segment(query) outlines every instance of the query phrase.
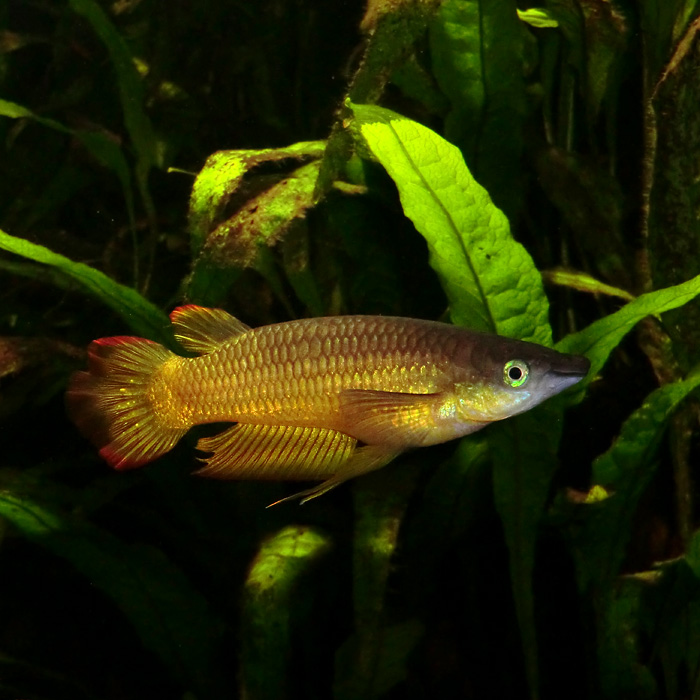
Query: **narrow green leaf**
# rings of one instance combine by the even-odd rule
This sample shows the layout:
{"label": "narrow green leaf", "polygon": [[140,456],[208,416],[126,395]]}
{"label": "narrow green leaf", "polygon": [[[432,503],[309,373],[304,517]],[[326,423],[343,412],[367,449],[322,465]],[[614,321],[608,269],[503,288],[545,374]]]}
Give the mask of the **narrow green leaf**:
{"label": "narrow green leaf", "polygon": [[85,18],[108,50],[119,89],[125,125],[137,154],[141,169],[146,173],[150,167],[157,165],[157,144],[152,125],[143,108],[144,100],[143,84],[135,65],[129,48],[106,14],[98,4],[92,0],[68,0],[72,10]]}
{"label": "narrow green leaf", "polygon": [[335,682],[333,696],[335,700],[355,700],[359,697],[365,698],[382,697],[407,677],[407,659],[419,642],[424,632],[424,627],[417,619],[408,621],[386,627],[382,631],[380,644],[374,664],[374,684],[370,693],[362,692],[359,696],[354,685],[357,680],[350,674],[345,674],[344,669],[352,668],[353,660],[358,656],[358,640],[356,635],[350,636],[336,654],[336,678],[343,678],[347,681],[346,685]]}
{"label": "narrow green leaf", "polygon": [[281,242],[283,266],[288,280],[298,298],[306,307],[312,316],[324,316],[325,308],[317,282],[311,268],[311,256],[308,226],[301,220],[298,225],[292,226]]}
{"label": "narrow green leaf", "polygon": [[168,317],[133,289],[117,283],[102,272],[82,263],[77,263],[40,245],[10,235],[0,230],[0,249],[49,266],[76,282],[84,290],[111,308],[122,317],[128,326],[137,334],[163,343],[172,347],[173,341]]}
{"label": "narrow green leaf", "polygon": [[696,577],[700,580],[700,530],[695,532],[695,533],[689,543],[685,558],[688,565],[691,569]]}
{"label": "narrow green leaf", "polygon": [[374,103],[378,101],[394,71],[399,69],[411,52],[415,50],[414,45],[424,36],[426,27],[439,6],[439,0],[422,0],[418,2],[411,0],[373,0],[367,4],[367,9],[360,26],[368,39],[360,64],[352,80],[349,90],[349,96],[353,101]]}
{"label": "narrow green leaf", "polygon": [[263,543],[250,568],[244,587],[242,612],[241,655],[241,680],[243,698],[287,698],[289,666],[292,650],[292,617],[299,604],[298,596],[303,594],[297,588],[302,577],[321,556],[328,551],[331,543],[328,537],[308,527],[290,525],[279,531]]}
{"label": "narrow green leaf", "polygon": [[591,381],[602,368],[610,354],[628,332],[643,318],[649,315],[657,315],[683,305],[700,294],[700,274],[698,276],[682,284],[642,295],[616,312],[596,321],[581,331],[567,336],[556,345],[556,349],[562,352],[586,355],[591,362],[591,370],[581,384],[585,385]]}
{"label": "narrow green leaf", "polygon": [[617,297],[627,301],[632,301],[635,297],[625,290],[606,284],[595,278],[587,273],[560,268],[541,272],[546,283],[569,287],[576,290],[595,294],[602,294]]}
{"label": "narrow green leaf", "polygon": [[120,146],[101,132],[69,128],[55,120],[37,115],[30,110],[20,105],[0,99],[0,116],[5,116],[11,118],[23,118],[30,119],[44,126],[77,138],[90,153],[105,167],[111,170],[116,174],[120,181],[125,199],[130,223],[133,230],[135,219],[134,199],[130,168]]}
{"label": "narrow green leaf", "polygon": [[515,0],[446,0],[442,4],[430,28],[430,45],[433,71],[440,87],[451,102],[451,109],[445,121],[445,136],[460,148],[475,177],[489,192],[494,201],[512,217],[520,207],[519,182],[525,100],[523,45],[524,30],[518,18]]}
{"label": "narrow green leaf", "polygon": [[[353,583],[353,592],[355,619],[355,638],[352,645],[355,657],[338,666],[335,682],[337,700],[348,700],[359,697],[372,700],[381,694],[381,670],[378,663],[382,653],[383,635],[386,619],[384,612],[391,561],[397,545],[399,530],[409,498],[414,489],[418,473],[418,463],[406,464],[408,458],[402,458],[401,464],[386,468],[367,476],[354,484],[355,526],[353,540],[353,569],[356,573]],[[397,481],[394,469],[401,468],[401,479]]]}
{"label": "narrow green leaf", "polygon": [[587,87],[587,106],[589,114],[589,123],[593,124],[598,117],[603,100],[613,83],[625,50],[628,30],[623,17],[612,2],[601,2],[597,0],[580,0],[576,7],[576,11],[583,13],[586,38],[585,76]]}
{"label": "narrow green leaf", "polygon": [[545,8],[532,8],[525,10],[517,10],[518,19],[536,28],[555,28],[559,26],[559,23],[556,18],[555,15]]}
{"label": "narrow green leaf", "polygon": [[180,570],[171,563],[160,550],[142,545],[128,545],[94,526],[24,494],[25,488],[21,482],[13,483],[12,490],[0,489],[0,516],[10,521],[27,538],[68,561],[89,579],[90,583],[109,595],[130,621],[145,647],[156,653],[175,678],[195,691],[210,695],[217,688],[220,677],[214,663],[214,650],[221,632],[221,625],[212,615],[205,600],[190,584]]}
{"label": "narrow green leaf", "polygon": [[489,498],[491,490],[491,465],[485,434],[481,433],[460,441],[454,454],[432,472],[430,480],[422,491],[413,516],[406,523],[406,530],[402,537],[404,544],[405,577],[410,594],[418,606],[435,595],[435,587],[441,583],[434,575],[442,559],[456,541],[462,541],[465,534],[479,519],[484,517],[484,510],[492,507]]}
{"label": "narrow green leaf", "polygon": [[[648,584],[630,576],[601,592],[594,602],[599,638],[594,649],[597,660],[598,678],[592,680],[590,697],[613,698],[633,698],[637,700],[658,700],[659,692],[655,679],[648,665],[644,664],[643,636],[644,596]],[[596,679],[600,685],[596,687]]]}
{"label": "narrow green leaf", "polygon": [[457,148],[426,127],[382,108],[350,104],[362,136],[371,151],[396,183],[404,211],[427,241],[430,252],[430,262],[440,278],[450,303],[451,317],[456,324],[551,346],[551,332],[548,321],[548,306],[540,275],[527,251],[512,238],[506,217],[493,204],[486,190],[474,180]]}

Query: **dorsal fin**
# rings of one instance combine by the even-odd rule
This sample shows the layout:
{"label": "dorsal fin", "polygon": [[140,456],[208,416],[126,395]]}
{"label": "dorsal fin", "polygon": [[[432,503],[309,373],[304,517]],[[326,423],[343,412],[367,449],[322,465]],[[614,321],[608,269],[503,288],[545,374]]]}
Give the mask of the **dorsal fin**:
{"label": "dorsal fin", "polygon": [[174,330],[175,337],[187,350],[201,355],[210,353],[237,336],[252,329],[223,310],[203,307],[195,305],[187,305],[175,308],[170,315]]}

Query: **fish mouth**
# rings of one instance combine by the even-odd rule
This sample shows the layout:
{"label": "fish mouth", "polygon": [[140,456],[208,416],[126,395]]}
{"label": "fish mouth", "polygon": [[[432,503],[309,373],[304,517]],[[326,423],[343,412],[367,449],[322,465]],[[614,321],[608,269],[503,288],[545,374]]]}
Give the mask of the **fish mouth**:
{"label": "fish mouth", "polygon": [[583,378],[589,372],[591,363],[587,357],[576,355],[566,355],[562,357],[562,361],[555,366],[551,367],[551,372],[562,379],[570,378],[573,383]]}
{"label": "fish mouth", "polygon": [[584,378],[590,369],[590,362],[586,357],[573,355],[564,355],[556,365],[550,368],[550,380],[548,383],[553,393],[558,393],[576,384]]}

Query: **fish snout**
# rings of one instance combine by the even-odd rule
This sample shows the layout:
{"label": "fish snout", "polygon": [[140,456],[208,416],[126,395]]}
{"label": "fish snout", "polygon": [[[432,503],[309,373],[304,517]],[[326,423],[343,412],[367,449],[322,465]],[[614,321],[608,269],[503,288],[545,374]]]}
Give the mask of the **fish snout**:
{"label": "fish snout", "polygon": [[549,383],[555,394],[562,391],[579,382],[587,374],[590,369],[590,362],[587,357],[576,355],[562,355],[558,362],[552,365],[549,372]]}

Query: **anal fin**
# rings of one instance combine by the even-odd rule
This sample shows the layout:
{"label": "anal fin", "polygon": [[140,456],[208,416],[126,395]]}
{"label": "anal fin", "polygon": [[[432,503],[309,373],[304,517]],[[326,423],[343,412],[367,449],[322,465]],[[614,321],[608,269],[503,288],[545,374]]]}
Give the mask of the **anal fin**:
{"label": "anal fin", "polygon": [[336,473],[352,454],[357,440],[347,435],[330,429],[306,427],[245,424],[237,424],[213,437],[200,439],[197,446],[198,450],[214,453],[205,460],[206,466],[194,473],[203,476],[224,479],[313,480],[324,478]]}
{"label": "anal fin", "polygon": [[319,485],[284,498],[269,505],[268,508],[290,500],[301,499],[301,504],[324,494],[344,482],[355,477],[380,469],[398,456],[404,450],[378,445],[367,445],[356,449],[350,458],[344,462],[333,476]]}

